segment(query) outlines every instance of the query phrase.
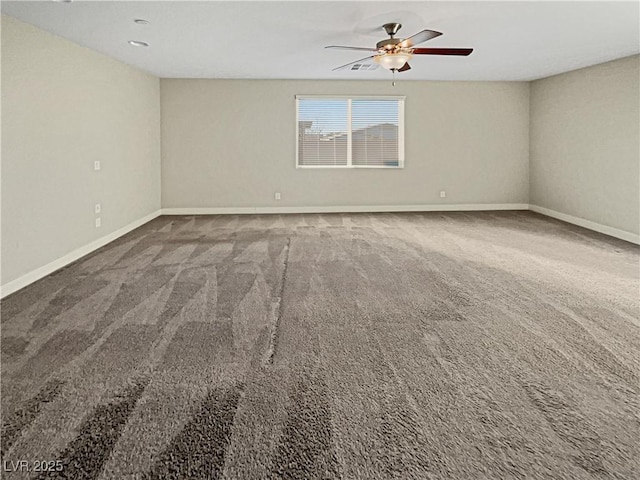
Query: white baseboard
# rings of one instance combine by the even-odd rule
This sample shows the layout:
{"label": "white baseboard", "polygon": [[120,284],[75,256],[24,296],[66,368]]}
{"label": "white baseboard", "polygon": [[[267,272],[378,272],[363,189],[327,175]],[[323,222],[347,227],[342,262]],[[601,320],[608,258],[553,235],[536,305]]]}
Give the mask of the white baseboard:
{"label": "white baseboard", "polygon": [[0,287],[0,298],[7,296],[44,277],[92,252],[124,235],[161,215],[161,211],[158,210],[92,242],[77,249],[63,256],[18,278],[5,284]]}
{"label": "white baseboard", "polygon": [[636,244],[640,244],[640,235],[597,223],[584,219],[535,205],[530,205],[529,208],[532,211],[576,225],[605,234],[617,238]]}
{"label": "white baseboard", "polygon": [[165,208],[152,213],[67,254],[60,258],[42,267],[36,269],[0,287],[0,298],[7,296],[73,262],[124,235],[161,215],[197,215],[220,214],[259,214],[314,213],[407,212],[466,211],[529,210],[636,244],[640,244],[640,235],[611,227],[577,217],[534,205],[516,203],[514,204],[457,204],[347,206],[303,207],[223,207],[201,208]]}
{"label": "white baseboard", "polygon": [[367,212],[371,213],[384,212],[421,212],[444,211],[477,211],[500,210],[528,210],[528,204],[515,203],[517,204],[442,204],[420,205],[383,205],[361,206],[318,206],[314,207],[300,206],[266,207],[222,207],[200,208],[162,208],[162,215],[200,215],[223,214],[276,214],[299,213],[354,213]]}

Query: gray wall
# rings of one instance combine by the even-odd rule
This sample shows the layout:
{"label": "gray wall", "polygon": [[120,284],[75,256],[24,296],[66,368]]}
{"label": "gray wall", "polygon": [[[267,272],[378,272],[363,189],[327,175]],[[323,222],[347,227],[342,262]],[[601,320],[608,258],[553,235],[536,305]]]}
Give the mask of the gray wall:
{"label": "gray wall", "polygon": [[[3,285],[160,209],[160,117],[159,80],[136,69],[6,16],[2,16],[2,279]],[[94,203],[102,203],[102,228],[94,227]],[[102,170],[96,173],[92,167],[95,160],[102,161]]]}
{"label": "gray wall", "polygon": [[640,169],[640,56],[635,56],[531,82],[531,181],[530,203],[542,207],[636,234],[639,234]]}
{"label": "gray wall", "polygon": [[[201,80],[161,79],[162,123],[162,208],[327,206],[528,203],[529,105],[529,84],[510,82],[422,82],[400,81],[392,88],[390,75],[387,81],[333,81]],[[405,168],[400,170],[348,169],[295,169],[295,94],[371,94],[406,95]],[[282,201],[274,201],[275,191],[282,192]],[[439,198],[439,190],[447,191],[447,198]]]}

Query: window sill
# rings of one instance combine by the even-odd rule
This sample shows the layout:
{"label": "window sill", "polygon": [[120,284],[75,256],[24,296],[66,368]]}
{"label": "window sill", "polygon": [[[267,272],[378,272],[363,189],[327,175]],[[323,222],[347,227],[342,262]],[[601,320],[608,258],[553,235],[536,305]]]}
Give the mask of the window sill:
{"label": "window sill", "polygon": [[346,166],[335,165],[337,166],[329,165],[319,165],[315,166],[309,165],[296,165],[296,169],[400,169],[404,169],[404,165],[396,166],[351,166],[345,165]]}

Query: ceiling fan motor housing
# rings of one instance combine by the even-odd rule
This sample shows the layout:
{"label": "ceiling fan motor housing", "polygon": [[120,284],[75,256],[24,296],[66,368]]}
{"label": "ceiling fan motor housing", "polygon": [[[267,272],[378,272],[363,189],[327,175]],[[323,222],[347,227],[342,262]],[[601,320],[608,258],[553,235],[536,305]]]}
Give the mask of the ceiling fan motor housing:
{"label": "ceiling fan motor housing", "polygon": [[396,49],[396,45],[400,43],[403,40],[394,38],[394,36],[399,30],[403,26],[399,23],[388,23],[383,25],[383,28],[390,37],[391,38],[377,42],[376,47],[379,50],[386,50],[388,51]]}
{"label": "ceiling fan motor housing", "polygon": [[376,47],[378,50],[382,49],[387,50],[391,50],[395,49],[396,45],[397,45],[402,42],[402,39],[392,38],[390,38],[377,42]]}

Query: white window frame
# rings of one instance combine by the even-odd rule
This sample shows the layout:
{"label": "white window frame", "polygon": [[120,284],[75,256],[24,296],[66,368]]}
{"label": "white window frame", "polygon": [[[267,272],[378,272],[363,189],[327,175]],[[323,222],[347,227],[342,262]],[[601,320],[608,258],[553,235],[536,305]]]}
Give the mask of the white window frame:
{"label": "white window frame", "polygon": [[[404,146],[405,134],[404,130],[405,120],[404,108],[406,96],[344,95],[295,95],[295,131],[296,138],[295,142],[296,148],[295,163],[296,169],[403,169],[405,161],[404,154]],[[348,124],[347,139],[347,165],[299,165],[299,133],[298,129],[299,121],[299,100],[308,100],[306,99],[315,100],[321,99],[330,100],[342,100],[347,99],[348,103],[347,124]],[[386,165],[352,165],[352,100],[398,100],[398,166]]]}

